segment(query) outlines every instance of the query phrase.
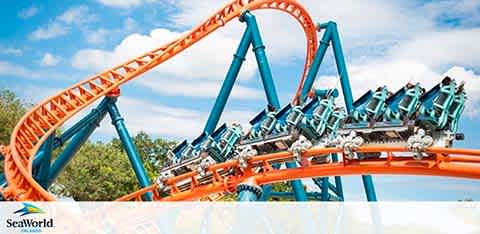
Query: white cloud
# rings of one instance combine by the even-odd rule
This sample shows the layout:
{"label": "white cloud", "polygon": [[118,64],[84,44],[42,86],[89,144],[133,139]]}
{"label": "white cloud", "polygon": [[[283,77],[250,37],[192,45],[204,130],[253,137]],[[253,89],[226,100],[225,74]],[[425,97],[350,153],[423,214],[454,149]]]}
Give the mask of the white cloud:
{"label": "white cloud", "polygon": [[53,66],[57,65],[60,60],[60,58],[49,53],[45,53],[40,62],[41,65],[44,66]]}
{"label": "white cloud", "polygon": [[467,93],[468,98],[466,104],[465,112],[468,116],[472,117],[478,117],[480,114],[480,74],[476,74],[471,70],[466,69],[462,67],[454,66],[448,70],[445,74],[454,78],[458,80],[462,80],[466,82],[465,88]]}
{"label": "white cloud", "polygon": [[79,6],[70,8],[63,13],[57,17],[57,20],[66,24],[74,24],[79,25],[90,22],[96,20],[96,16],[90,13],[89,9],[87,6],[81,5]]}
{"label": "white cloud", "polygon": [[[238,39],[229,38],[219,34],[212,34],[211,36],[201,41],[182,53],[167,61],[154,70],[163,77],[178,77],[182,79],[192,79],[197,78],[213,80],[219,80],[223,79],[233,56],[232,55],[238,43]],[[137,56],[177,38],[183,33],[160,28],[151,31],[149,35],[132,34],[124,39],[113,51],[109,51],[88,49],[78,51],[73,58],[72,64],[75,68],[99,71]],[[242,73],[244,78],[252,76],[256,70],[253,61],[247,61],[242,68]]]}
{"label": "white cloud", "polygon": [[135,7],[140,5],[143,3],[153,2],[156,0],[97,0],[97,2],[110,7],[123,8]]}
{"label": "white cloud", "polygon": [[29,35],[29,39],[34,40],[50,39],[53,38],[60,36],[65,35],[68,33],[68,27],[65,26],[56,22],[53,22],[43,27],[39,27],[33,32]]}
{"label": "white cloud", "polygon": [[36,15],[39,11],[39,7],[38,9],[37,7],[33,5],[29,7],[21,10],[18,14],[19,17],[23,19],[27,19],[32,17]]}
{"label": "white cloud", "polygon": [[9,62],[0,60],[0,75],[14,76],[27,77],[28,77],[29,73],[30,73],[29,70],[22,66],[21,65],[13,64]]}
{"label": "white cloud", "polygon": [[[350,78],[354,99],[358,98],[364,93],[371,89],[373,90],[380,86],[387,85],[390,91],[395,92],[409,82],[418,82],[427,90],[431,88],[442,80],[445,76],[449,76],[453,78],[458,82],[463,81],[467,82],[465,86],[468,97],[465,112],[470,117],[478,117],[480,113],[480,75],[476,74],[472,71],[459,66],[454,66],[443,72],[439,72],[428,65],[409,60],[394,60],[390,61],[373,61],[365,64],[357,65],[352,65],[349,70]],[[331,88],[336,87],[341,93],[341,88],[337,77],[333,76],[320,76],[315,85],[317,87],[327,87]],[[338,100],[343,106],[343,100]]]}
{"label": "white cloud", "polygon": [[33,32],[29,35],[29,39],[34,40],[50,39],[68,34],[71,25],[82,25],[86,23],[92,22],[96,20],[96,16],[93,14],[91,14],[88,7],[82,5],[70,8],[60,15],[56,17],[53,21],[46,25],[38,28]]}
{"label": "white cloud", "polygon": [[[427,66],[423,64],[406,60],[396,60],[394,61],[372,61],[364,64],[350,65],[348,69],[349,73],[350,81],[354,98],[357,98],[370,89],[375,89],[380,86],[388,85],[389,89],[394,92],[405,84],[410,81],[415,82],[420,82],[427,88],[431,87],[436,81],[440,81],[443,77],[439,74],[433,71]],[[319,87],[336,87],[340,92],[341,88],[337,76],[321,76],[317,79],[316,86]]]}
{"label": "white cloud", "polygon": [[425,4],[424,8],[426,12],[430,13],[431,18],[448,23],[453,25],[474,26],[478,25],[478,22],[480,22],[480,1],[462,0],[445,0],[443,1],[435,1],[429,2]]}
{"label": "white cloud", "polygon": [[43,85],[41,86],[33,84],[23,84],[25,83],[20,84],[14,83],[13,85],[8,88],[17,94],[27,103],[37,103],[41,101],[43,99],[47,97],[52,96],[56,94],[64,88],[65,87],[54,87],[47,85]]}
{"label": "white cloud", "polygon": [[[158,136],[162,136],[173,137],[178,139],[186,137],[192,139],[198,136],[203,129],[208,113],[195,110],[161,104],[130,97],[123,96],[118,100],[117,104],[125,120],[129,130],[133,134],[143,131]],[[230,123],[236,122],[242,124],[242,126],[247,127],[248,121],[254,114],[254,112],[234,110],[232,111],[225,111],[219,123],[219,125],[225,122]],[[111,125],[110,121],[104,120],[98,131],[102,134],[111,134],[115,132],[114,128]],[[73,123],[77,121],[69,121],[69,123]]]}
{"label": "white cloud", "polygon": [[443,68],[446,66],[454,64],[460,64],[467,67],[480,67],[480,58],[476,55],[480,54],[480,46],[477,41],[480,36],[480,28],[475,28],[473,29],[453,30],[437,32],[431,32],[425,33],[398,45],[389,50],[389,54],[391,57],[406,59],[427,64],[435,68]]}
{"label": "white cloud", "polygon": [[[324,0],[321,5],[315,0],[302,0],[301,2],[317,22],[325,22],[332,20],[337,22],[342,39],[342,43],[349,62],[367,61],[372,58],[383,57],[390,47],[398,45],[400,51],[405,44],[412,43],[419,44],[431,39],[435,41],[435,46],[429,46],[421,51],[431,48],[428,52],[439,53],[432,50],[449,51],[457,49],[457,53],[465,54],[473,47],[478,47],[477,43],[471,43],[477,36],[475,30],[454,30],[450,32],[445,29],[440,30],[437,20],[446,20],[441,17],[447,14],[449,19],[458,19],[461,27],[480,23],[478,2],[472,1],[436,1],[428,3],[415,3],[410,1],[390,2],[386,3],[378,0],[357,1],[349,0]],[[305,51],[305,41],[303,33],[299,26],[291,17],[281,13],[271,14],[279,11],[264,10],[253,12],[257,17],[267,49],[268,54],[272,61],[280,62],[294,58],[303,59]],[[172,17],[176,25],[185,28],[191,28],[204,20],[220,6],[224,5],[224,1],[201,1],[175,0],[175,6],[179,9]],[[232,22],[230,26],[220,29],[224,34],[238,38],[244,27]],[[469,59],[450,61],[445,58],[441,60],[450,64],[447,65],[461,64]],[[443,41],[448,41],[448,46],[439,46]],[[457,39],[460,46],[451,44],[456,42],[453,38]],[[471,52],[470,57],[477,53]],[[424,61],[421,61],[426,64],[431,64]],[[439,60],[438,56],[434,61]],[[479,61],[476,57],[474,61]]]}
{"label": "white cloud", "polygon": [[16,64],[8,61],[4,61],[0,60],[0,77],[3,79],[23,78],[28,79],[45,79],[63,81],[72,81],[77,80],[80,78],[84,78],[85,76],[84,74],[80,74],[77,72],[72,74],[68,73],[64,73],[52,71],[53,70],[32,69],[28,67],[24,66],[20,64]]}
{"label": "white cloud", "polygon": [[93,44],[103,44],[108,38],[110,31],[103,28],[99,28],[99,29],[92,31],[87,31],[86,35],[85,33],[85,38],[88,43]]}
{"label": "white cloud", "polygon": [[[354,37],[358,46],[372,42],[366,38],[382,35],[393,35],[400,38],[406,31],[410,32],[431,27],[427,20],[417,20],[404,6],[400,12],[395,4],[388,5],[377,1],[371,0],[368,4],[345,1],[343,5],[349,5],[349,9],[339,8],[337,2],[329,1],[319,4],[314,1],[304,1],[308,9],[316,16],[322,16],[321,21],[325,21],[333,16],[339,16],[339,23],[347,26],[354,25],[348,31],[347,37]],[[165,77],[169,79],[180,80],[199,79],[222,80],[231,61],[231,55],[235,50],[241,35],[245,26],[235,20],[227,27],[223,28],[174,58],[159,66],[156,70],[157,77]],[[264,41],[267,48],[267,53],[271,62],[290,64],[292,60],[304,58],[305,40],[298,23],[283,13],[272,14],[271,11],[254,12],[258,19]],[[158,46],[165,42],[178,37],[181,33],[164,29],[155,29],[148,35],[133,34],[124,39],[113,51],[87,49],[77,52],[72,61],[72,65],[77,68],[99,71],[133,57]],[[213,2],[197,1],[193,2],[180,0],[174,2],[179,11],[172,16],[175,24],[189,29],[203,20],[225,2],[221,1]],[[243,79],[251,77],[256,69],[254,60],[251,56],[242,69],[241,75]],[[375,22],[366,12],[377,12]],[[293,70],[298,70],[299,77],[303,68],[291,66]],[[392,23],[396,25],[396,30],[390,30]],[[416,25],[415,29],[411,29],[409,22]],[[365,37],[361,43],[358,38]],[[324,9],[331,8],[336,12]],[[253,53],[249,52],[249,56]]]}
{"label": "white cloud", "polygon": [[123,25],[124,29],[122,29],[128,32],[132,31],[136,29],[138,25],[136,21],[132,18],[131,17],[127,17],[124,21],[124,27]]}
{"label": "white cloud", "polygon": [[[415,12],[407,6],[392,2],[387,3],[376,0],[360,1],[344,0],[340,1],[330,0],[323,1],[320,5],[317,0],[305,0],[301,2],[309,12],[315,22],[325,22],[332,20],[337,22],[344,41],[344,48],[349,49],[370,46],[372,51],[372,39],[375,38],[375,44],[385,46],[393,44],[397,39],[406,38],[416,32],[428,30],[433,27],[433,23]],[[301,27],[292,17],[278,11],[266,10],[254,11],[266,45],[268,54],[272,60],[281,61],[295,56],[300,59],[304,59],[305,49],[305,39]],[[195,26],[204,20],[221,6],[225,4],[223,0],[211,1],[200,1],[176,0],[175,5],[180,11],[171,17],[177,25],[187,28]],[[231,23],[228,27],[222,28],[221,32],[238,39],[245,26],[239,23]],[[375,15],[375,20],[372,20],[372,15]]]}
{"label": "white cloud", "polygon": [[[154,77],[149,76],[141,79],[137,82],[147,88],[149,88],[164,95],[177,96],[181,96],[203,98],[212,98],[217,97],[219,91],[222,84],[222,81],[189,81],[170,79],[166,77],[159,78],[157,79]],[[232,98],[241,99],[256,99],[261,98],[263,94],[259,90],[251,88],[242,85],[237,84],[233,88],[231,95]]]}
{"label": "white cloud", "polygon": [[[219,81],[223,80],[233,57],[232,55],[236,48],[238,43],[238,39],[231,38],[221,34],[215,33],[209,37],[195,45],[184,52],[160,65],[151,72],[147,76],[158,78],[159,83],[154,83],[147,79],[143,79],[139,83],[154,90],[167,95],[181,95],[199,97],[212,97],[216,96],[217,91],[220,86]],[[112,51],[108,51],[95,49],[86,49],[78,51],[73,57],[72,62],[72,66],[79,69],[94,71],[99,71],[120,63],[144,53],[174,39],[179,37],[182,33],[163,29],[155,29],[148,35],[133,34],[127,37],[117,46]],[[248,79],[254,75],[256,71],[255,62],[250,54],[241,71],[239,79],[244,80]],[[233,97],[254,98],[259,97],[259,93],[255,90],[242,86],[234,87]]]}
{"label": "white cloud", "polygon": [[11,47],[5,47],[0,45],[0,52],[1,54],[17,56],[21,56],[23,53],[24,52],[20,49]]}

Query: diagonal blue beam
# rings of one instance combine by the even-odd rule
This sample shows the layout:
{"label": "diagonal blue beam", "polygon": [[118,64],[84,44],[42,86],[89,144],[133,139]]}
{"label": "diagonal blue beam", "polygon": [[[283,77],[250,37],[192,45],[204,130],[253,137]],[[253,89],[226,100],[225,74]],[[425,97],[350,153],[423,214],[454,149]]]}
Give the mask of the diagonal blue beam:
{"label": "diagonal blue beam", "polygon": [[[124,148],[127,153],[128,158],[131,164],[138,181],[141,187],[144,188],[150,186],[151,184],[150,178],[148,176],[139,153],[126,127],[124,120],[121,115],[118,108],[115,103],[116,101],[116,97],[108,97],[111,101],[108,106],[108,112],[112,120],[112,123],[115,127]],[[151,201],[153,198],[151,191],[145,194],[145,199]]]}
{"label": "diagonal blue beam", "polygon": [[303,103],[307,97],[307,96],[309,92],[313,87],[314,82],[319,71],[320,66],[323,60],[327,50],[330,44],[331,38],[331,32],[332,31],[327,28],[323,34],[322,38],[319,42],[319,46],[312,62],[312,64],[309,69],[302,88],[301,99],[299,100]]}
{"label": "diagonal blue beam", "polygon": [[[263,84],[264,89],[267,97],[268,103],[272,106],[277,110],[280,110],[280,103],[278,98],[268,60],[265,51],[265,47],[261,38],[260,30],[259,29],[254,15],[247,11],[243,12],[240,18],[240,22],[245,22],[248,26],[252,35],[253,50],[256,57],[257,63],[259,69]],[[307,201],[307,197],[301,180],[294,180],[290,182],[293,189],[297,201]],[[268,199],[269,193],[271,190],[271,184],[263,187],[264,192],[261,197],[262,200],[266,198]],[[296,162],[287,162],[286,165],[287,168],[297,168]]]}
{"label": "diagonal blue beam", "polygon": [[252,39],[253,51],[255,55],[260,74],[267,99],[268,103],[276,109],[279,110],[280,108],[280,103],[278,98],[271,71],[267,56],[266,57],[265,47],[263,43],[259,28],[254,15],[247,10],[240,15],[240,21],[245,22],[250,30],[251,35]]}
{"label": "diagonal blue beam", "polygon": [[46,139],[42,146],[42,152],[43,156],[40,161],[40,165],[38,167],[38,171],[36,174],[35,178],[38,183],[44,188],[48,188],[49,184],[48,185],[50,171],[51,167],[51,162],[53,147],[54,133],[53,133]]}
{"label": "diagonal blue beam", "polygon": [[[334,177],[335,185],[335,192],[341,201],[345,200],[344,199],[343,188],[342,181],[340,176],[336,176]],[[333,152],[332,157],[333,162],[338,162],[338,154]]]}
{"label": "diagonal blue beam", "polygon": [[[340,39],[336,23],[334,22],[329,22],[329,29],[332,30],[332,44],[336,62],[337,66],[337,70],[339,74],[344,98],[348,113],[353,112],[353,98],[351,89],[347,70]],[[369,201],[377,201],[375,189],[371,175],[362,175],[362,178],[368,202]]]}
{"label": "diagonal blue beam", "polygon": [[246,53],[247,53],[250,46],[252,37],[248,26],[243,35],[238,47],[226,76],[219,93],[217,97],[214,105],[211,111],[204,130],[205,133],[210,134],[214,131],[217,125],[231,92],[242,65],[245,60]]}
{"label": "diagonal blue beam", "polygon": [[[6,181],[4,173],[0,173],[0,187],[3,187],[6,183]],[[4,156],[0,153],[0,163],[4,163],[2,161],[4,160]]]}
{"label": "diagonal blue beam", "polygon": [[[67,165],[85,142],[87,141],[90,136],[99,125],[99,124],[104,118],[106,116],[109,100],[105,97],[97,107],[92,110],[90,114],[80,121],[86,124],[80,128],[75,127],[78,131],[72,135],[73,137],[65,148],[58,156],[53,163],[50,170],[48,182],[48,187],[52,184]],[[43,155],[37,155],[37,156],[34,161],[34,166],[36,162],[36,159],[44,157]],[[90,121],[83,121],[87,119]],[[91,118],[93,116],[96,118]]]}
{"label": "diagonal blue beam", "polygon": [[[53,150],[54,150],[60,147],[74,136],[85,128],[87,128],[93,125],[96,126],[100,122],[99,119],[103,119],[102,114],[105,115],[106,113],[106,100],[104,100],[95,108],[88,114],[75,124],[64,132],[59,136],[54,137],[53,142]],[[38,173],[40,164],[41,166],[44,155],[43,148],[46,145],[42,145],[40,150],[37,153],[34,158],[32,166],[34,173]],[[66,160],[67,163],[70,160]],[[83,143],[78,144],[82,145]]]}
{"label": "diagonal blue beam", "polygon": [[[349,113],[354,109],[353,102],[353,98],[344,56],[338,31],[337,26],[335,22],[330,21],[330,22],[319,25],[319,28],[324,30],[323,36],[313,62],[310,68],[302,88],[302,92],[301,101],[303,101],[312,87],[316,76],[318,73],[320,65],[324,57],[326,50],[331,42],[332,45],[337,69],[337,71],[340,77],[340,81],[344,97],[344,99],[347,111]],[[369,175],[362,175],[364,187],[368,201],[375,201],[377,200],[372,177]],[[341,177],[335,177],[336,184],[341,186]],[[343,190],[342,193],[343,198]]]}
{"label": "diagonal blue beam", "polygon": [[1,173],[0,176],[0,187],[4,187],[6,184],[6,179],[4,173]]}

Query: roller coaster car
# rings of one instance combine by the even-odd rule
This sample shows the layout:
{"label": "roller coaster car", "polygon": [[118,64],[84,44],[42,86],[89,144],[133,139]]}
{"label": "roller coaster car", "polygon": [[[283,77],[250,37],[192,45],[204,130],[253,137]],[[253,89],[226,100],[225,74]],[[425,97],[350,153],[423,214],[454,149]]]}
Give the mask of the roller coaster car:
{"label": "roller coaster car", "polygon": [[217,130],[213,134],[209,144],[205,146],[205,150],[208,154],[211,157],[217,162],[223,162],[229,159],[233,156],[235,146],[239,141],[242,136],[243,132],[241,126],[237,124],[232,124],[232,127],[227,127],[225,123]]}
{"label": "roller coaster car", "polygon": [[347,136],[351,131],[355,131],[358,135],[364,139],[364,145],[382,145],[397,144],[401,144],[407,141],[409,136],[413,134],[415,127],[415,120],[409,120],[407,121],[396,121],[376,122],[369,126],[366,124],[345,124],[337,131],[338,135]]}
{"label": "roller coaster car", "polygon": [[241,140],[238,147],[241,149],[247,147],[251,147],[260,153],[269,153],[287,149],[298,137],[298,132],[297,127],[304,115],[299,106],[292,107],[292,105],[288,104],[279,111],[274,114],[270,111],[260,124],[257,122],[261,113],[250,122],[254,126],[251,131],[260,132],[256,126],[261,125],[260,129],[263,129],[263,133],[254,135],[258,137],[247,137]]}
{"label": "roller coaster car", "polygon": [[358,108],[355,108],[352,114],[352,120],[355,122],[368,122],[377,121],[384,113],[386,109],[386,101],[391,95],[386,86],[378,88],[368,100],[367,98],[367,103]]}
{"label": "roller coaster car", "polygon": [[[323,136],[316,141],[318,142],[327,143],[331,140],[335,138],[337,134],[337,131],[342,124],[345,120],[346,116],[346,114],[343,108],[339,107],[335,107],[333,111],[329,117],[326,123],[326,129]],[[324,164],[332,162],[332,159],[330,154],[326,154],[324,155],[320,155],[312,157],[310,161],[312,165],[313,164]]]}
{"label": "roller coaster car", "polygon": [[[196,170],[198,166],[202,161],[206,157],[202,157],[198,156],[199,157],[194,157],[182,160],[181,162],[164,167],[160,170],[160,175],[166,178],[168,178],[176,176]],[[207,162],[208,161],[212,163],[216,163],[213,159],[207,158]]]}
{"label": "roller coaster car", "polygon": [[179,144],[172,150],[167,152],[167,156],[169,160],[169,165],[173,165],[181,162],[182,160],[187,159],[191,157],[197,155],[194,155],[195,149],[192,144],[188,143],[186,139]]}
{"label": "roller coaster car", "polygon": [[424,94],[421,100],[422,102],[422,106],[420,110],[419,124],[426,129],[444,130],[448,124],[449,116],[449,111],[456,96],[456,84],[454,80],[447,76],[440,83]]}
{"label": "roller coaster car", "polygon": [[250,131],[246,137],[252,140],[253,140],[261,138],[270,133],[274,130],[275,125],[277,121],[276,117],[276,113],[274,109],[270,107],[265,110],[262,111],[249,122],[252,126]]}
{"label": "roller coaster car", "polygon": [[[177,164],[175,164],[162,168],[159,174],[159,179],[161,180],[156,183],[163,183],[163,180],[176,176],[191,172],[196,171],[202,170],[200,165],[211,165],[216,163],[214,159],[208,156],[207,152],[203,152],[197,157],[191,158],[184,160]],[[195,176],[196,181],[199,185],[211,183],[213,176],[211,172],[206,171],[204,174],[200,173]],[[183,180],[176,182],[176,186],[178,190],[183,191],[190,189],[191,178],[187,178]],[[216,172],[222,176],[229,175],[234,171],[228,170],[220,170]],[[172,188],[168,187],[160,187],[161,192],[167,192]]]}
{"label": "roller coaster car", "polygon": [[303,119],[305,115],[304,114],[301,106],[293,106],[293,108],[291,104],[289,104],[283,108],[277,114],[277,123],[275,127],[275,132],[279,133],[284,132],[288,132],[299,125]]}
{"label": "roller coaster car", "polygon": [[419,108],[420,104],[420,100],[421,96],[426,92],[418,83],[414,85],[409,83],[403,87],[389,98],[386,100],[387,108],[384,117],[384,121],[401,121],[410,120],[415,117]]}
{"label": "roller coaster car", "polygon": [[[415,97],[421,89],[418,85],[407,85],[393,95],[389,93],[386,87],[380,87],[375,93],[369,92],[365,94],[354,103],[354,111],[340,127],[337,133],[341,136],[347,136],[353,131],[364,140],[364,145],[378,145],[401,144],[405,143],[412,134],[415,126],[415,121],[406,118],[408,115],[413,116],[418,105],[418,100],[416,105]],[[358,153],[358,158],[378,158],[380,153]],[[386,120],[381,122],[382,114]]]}
{"label": "roller coaster car", "polygon": [[464,107],[466,96],[462,83],[457,87],[455,82],[456,81],[447,76],[440,83],[424,94],[421,100],[422,102],[422,106],[420,110],[420,115],[417,121],[416,125],[425,130],[427,135],[432,137],[435,146],[448,147],[452,145],[454,140],[463,140],[463,134],[456,132],[459,119]]}
{"label": "roller coaster car", "polygon": [[455,95],[455,97],[449,109],[448,119],[448,123],[450,131],[455,133],[457,131],[458,123],[465,106],[465,102],[467,98],[464,89],[464,83],[462,82],[457,89]]}
{"label": "roller coaster car", "polygon": [[[168,152],[167,156],[170,162],[166,165],[168,166],[162,168],[159,175],[171,176],[175,176],[187,172],[192,171],[201,161],[200,153],[203,152],[201,148],[208,144],[211,144],[211,137],[204,133],[202,133],[199,137],[190,143],[185,140],[176,146],[173,150]],[[203,139],[207,140],[201,144]]]}
{"label": "roller coaster car", "polygon": [[312,108],[307,105],[305,111],[308,112],[308,109],[314,109],[307,115],[306,115],[302,122],[301,126],[302,134],[310,140],[319,140],[324,134],[327,128],[329,120],[334,110],[335,106],[334,101],[334,96],[329,96],[331,97],[326,97],[318,101],[318,103],[315,108]]}
{"label": "roller coaster car", "polygon": [[338,130],[345,119],[346,118],[346,114],[344,109],[340,107],[335,107],[334,111],[333,112],[330,116],[327,122],[327,132],[329,135],[329,137],[334,137],[336,134],[337,130]]}
{"label": "roller coaster car", "polygon": [[[210,135],[203,133],[189,144],[185,140],[168,154],[178,159],[172,164],[161,169],[160,175],[166,178],[197,170],[202,163],[207,165],[225,161],[232,157],[233,155],[235,145],[242,135],[242,129],[240,125],[234,124],[230,127],[224,124]],[[200,175],[199,179],[203,177]]]}

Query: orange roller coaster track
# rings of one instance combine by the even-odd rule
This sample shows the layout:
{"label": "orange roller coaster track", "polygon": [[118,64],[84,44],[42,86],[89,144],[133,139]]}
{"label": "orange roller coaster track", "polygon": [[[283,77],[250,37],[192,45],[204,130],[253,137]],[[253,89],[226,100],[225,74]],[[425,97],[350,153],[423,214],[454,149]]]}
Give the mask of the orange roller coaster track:
{"label": "orange roller coaster track", "polygon": [[[313,148],[306,151],[302,154],[303,166],[298,168],[273,170],[271,165],[275,162],[295,160],[291,152],[284,152],[258,156],[249,159],[247,167],[241,168],[239,161],[234,160],[214,165],[208,168],[208,172],[213,175],[209,183],[199,183],[196,177],[199,173],[195,171],[165,180],[163,185],[170,188],[170,196],[161,197],[159,193],[160,184],[156,184],[122,197],[117,201],[141,200],[141,196],[148,192],[153,192],[155,200],[166,201],[195,200],[216,193],[225,191],[234,192],[237,185],[249,179],[253,178],[258,185],[270,184],[277,182],[305,178],[345,175],[374,174],[387,174],[444,176],[465,178],[480,179],[480,150],[443,148],[439,147],[430,147],[425,151],[429,156],[419,160],[413,158],[406,147],[398,146],[387,147],[366,146],[357,148],[356,152],[386,152],[385,156],[377,159],[357,160],[345,160],[341,162],[315,165],[311,165],[307,159],[308,157],[333,153],[344,153],[338,148]],[[189,181],[189,188],[182,191],[178,188],[177,183]],[[219,171],[234,171],[233,174],[223,176]]]}
{"label": "orange roller coaster track", "polygon": [[293,16],[302,26],[306,36],[307,44],[307,53],[303,76],[304,77],[317,49],[317,43],[316,26],[307,11],[297,2],[293,0],[237,0],[226,5],[190,32],[175,40],[134,59],[80,82],[41,102],[25,115],[21,119],[13,131],[9,147],[2,150],[5,157],[5,174],[9,186],[2,192],[7,196],[16,200],[32,200],[47,201],[56,199],[38,184],[32,176],[32,161],[43,142],[51,134],[69,119],[101,97],[110,95],[114,95],[119,86],[135,78],[168,60],[234,19],[240,16],[243,11],[247,10],[268,9],[279,10]]}

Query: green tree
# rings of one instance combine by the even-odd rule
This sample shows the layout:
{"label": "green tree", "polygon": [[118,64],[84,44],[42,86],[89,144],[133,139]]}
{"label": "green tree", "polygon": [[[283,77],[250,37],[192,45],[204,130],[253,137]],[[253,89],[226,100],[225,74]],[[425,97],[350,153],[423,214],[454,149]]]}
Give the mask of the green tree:
{"label": "green tree", "polygon": [[[10,136],[15,126],[18,121],[25,113],[29,105],[21,101],[21,99],[15,95],[15,93],[5,89],[0,89],[0,145],[8,145],[10,140]],[[3,172],[3,162],[0,162],[0,173]]]}
{"label": "green tree", "polygon": [[[57,182],[60,186],[52,186],[51,191],[59,195],[64,196],[71,197],[76,200],[81,201],[91,200],[98,201],[106,201],[115,199],[139,189],[139,187],[136,177],[121,143],[119,139],[114,139],[110,142],[106,143],[99,142],[93,143],[89,142],[84,145],[58,178]],[[160,168],[166,160],[166,153],[170,147],[174,146],[174,142],[167,141],[159,139],[152,140],[146,133],[142,132],[133,137],[133,138],[148,174],[152,180],[157,176]]]}

